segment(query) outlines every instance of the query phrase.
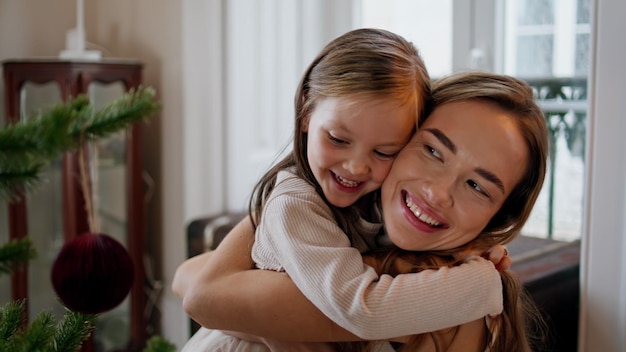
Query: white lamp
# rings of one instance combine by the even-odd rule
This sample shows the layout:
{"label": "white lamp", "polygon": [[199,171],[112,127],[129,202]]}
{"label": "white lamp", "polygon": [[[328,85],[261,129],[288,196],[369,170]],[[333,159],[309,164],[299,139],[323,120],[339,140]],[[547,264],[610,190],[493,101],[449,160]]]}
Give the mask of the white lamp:
{"label": "white lamp", "polygon": [[66,35],[66,49],[60,52],[59,57],[63,59],[88,60],[99,60],[102,56],[100,51],[92,50],[85,50],[85,38],[84,19],[83,0],[77,0],[77,9],[76,13],[77,21],[77,27],[69,30]]}

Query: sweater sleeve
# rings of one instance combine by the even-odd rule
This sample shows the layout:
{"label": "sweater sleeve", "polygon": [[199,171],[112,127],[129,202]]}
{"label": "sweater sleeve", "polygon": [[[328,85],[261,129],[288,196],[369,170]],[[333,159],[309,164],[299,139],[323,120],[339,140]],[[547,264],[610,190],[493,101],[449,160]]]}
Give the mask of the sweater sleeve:
{"label": "sweater sleeve", "polygon": [[373,268],[364,264],[360,252],[351,247],[347,236],[334,221],[329,209],[322,203],[304,194],[298,196],[282,195],[271,199],[266,205],[257,234],[259,248],[254,249],[264,257],[277,261],[292,279],[301,292],[319,309],[334,322],[363,339],[375,340],[428,332],[462,324],[490,315],[499,314],[502,310],[502,286],[499,274],[491,262],[480,258],[475,258],[460,266],[400,275],[393,278],[388,275],[378,276]]}

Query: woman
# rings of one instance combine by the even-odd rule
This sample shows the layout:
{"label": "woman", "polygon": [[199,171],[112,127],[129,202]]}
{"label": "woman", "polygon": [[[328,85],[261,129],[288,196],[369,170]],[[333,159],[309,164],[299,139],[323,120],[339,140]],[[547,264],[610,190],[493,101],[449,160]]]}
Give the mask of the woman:
{"label": "woman", "polygon": [[[383,213],[388,235],[395,246],[408,251],[433,251],[459,259],[473,252],[480,252],[496,244],[508,243],[517,235],[527,219],[542,186],[547,159],[547,130],[541,109],[534,102],[532,92],[526,84],[513,78],[485,73],[462,73],[437,81],[433,87],[433,110],[417,133],[396,159],[382,190]],[[286,275],[267,271],[239,271],[251,267],[249,255],[242,245],[249,246],[252,240],[248,223],[243,222],[214,253],[200,276],[200,282],[189,289],[207,305],[199,309],[211,312],[200,323],[213,328],[230,329],[281,340],[304,341],[350,341],[356,338],[330,321],[304,299]],[[489,349],[499,351],[503,340],[518,344],[513,350],[528,350],[526,335],[518,321],[508,320],[513,323],[507,326],[502,320],[486,318],[460,326],[455,337],[441,342],[453,350],[459,346],[466,351],[471,344],[478,350]],[[515,302],[505,300],[505,315],[518,310]],[[482,331],[486,323],[490,332],[463,334],[468,329]],[[410,335],[408,331],[399,331],[397,335]],[[412,268],[404,265],[399,272]],[[389,312],[389,320],[394,318],[393,312]],[[516,295],[519,288],[512,288]]]}

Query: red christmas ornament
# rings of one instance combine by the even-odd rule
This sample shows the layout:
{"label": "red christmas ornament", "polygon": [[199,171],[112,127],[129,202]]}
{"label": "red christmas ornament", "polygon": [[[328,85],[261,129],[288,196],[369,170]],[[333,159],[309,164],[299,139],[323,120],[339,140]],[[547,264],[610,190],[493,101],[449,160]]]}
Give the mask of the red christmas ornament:
{"label": "red christmas ornament", "polygon": [[134,268],[132,260],[125,248],[115,239],[105,234],[95,233],[85,233],[66,243],[62,248],[53,264],[51,276],[53,287],[62,302],[72,310],[87,314],[98,314],[112,309],[119,305],[129,293],[134,277]]}

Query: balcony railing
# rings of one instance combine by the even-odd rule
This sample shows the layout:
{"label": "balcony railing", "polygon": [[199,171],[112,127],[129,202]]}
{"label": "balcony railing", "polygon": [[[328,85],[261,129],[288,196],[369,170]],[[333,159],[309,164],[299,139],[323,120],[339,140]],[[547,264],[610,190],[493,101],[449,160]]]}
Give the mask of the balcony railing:
{"label": "balcony railing", "polygon": [[[543,109],[548,123],[550,144],[548,172],[542,192],[547,192],[547,226],[546,230],[547,238],[552,238],[555,230],[555,187],[558,182],[567,182],[567,179],[557,179],[557,157],[564,151],[557,148],[563,148],[563,143],[557,143],[561,138],[565,141],[564,145],[568,150],[571,157],[578,158],[584,163],[586,139],[587,111],[588,106],[587,99],[587,77],[551,78],[528,78],[524,80],[533,87],[538,103]],[[580,219],[583,213],[570,215]],[[580,236],[580,228],[577,235]],[[580,184],[582,188],[582,179]],[[582,203],[579,208],[582,209]]]}

